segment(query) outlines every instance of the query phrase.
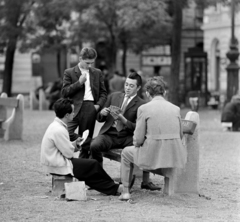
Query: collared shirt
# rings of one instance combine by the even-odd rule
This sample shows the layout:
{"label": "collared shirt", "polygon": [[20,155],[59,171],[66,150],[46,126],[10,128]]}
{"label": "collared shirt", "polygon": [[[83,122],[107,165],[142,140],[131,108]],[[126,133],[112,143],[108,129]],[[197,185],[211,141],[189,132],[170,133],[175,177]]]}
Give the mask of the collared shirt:
{"label": "collared shirt", "polygon": [[90,77],[89,70],[84,69],[80,68],[80,64],[78,64],[78,66],[82,74],[86,74],[86,79],[87,79],[85,83],[84,82],[85,86],[85,91],[83,100],[94,101],[93,94],[92,96],[92,91],[90,85]]}
{"label": "collared shirt", "polygon": [[68,128],[67,124],[63,122],[60,118],[56,117],[55,116],[54,121],[56,121],[60,123],[68,130]]}
{"label": "collared shirt", "polygon": [[[132,96],[131,96],[128,101],[127,104],[128,105],[131,101],[137,94],[136,94]],[[127,98],[126,94],[124,97],[124,99],[122,103],[121,107],[121,109],[124,103]]]}
{"label": "collared shirt", "polygon": [[[132,96],[131,96],[128,101],[127,104],[128,105],[131,101],[137,94],[136,94]],[[127,98],[126,94],[124,97],[123,103],[122,101],[121,110],[124,103]],[[117,122],[118,121],[114,121],[112,127],[116,128]]]}

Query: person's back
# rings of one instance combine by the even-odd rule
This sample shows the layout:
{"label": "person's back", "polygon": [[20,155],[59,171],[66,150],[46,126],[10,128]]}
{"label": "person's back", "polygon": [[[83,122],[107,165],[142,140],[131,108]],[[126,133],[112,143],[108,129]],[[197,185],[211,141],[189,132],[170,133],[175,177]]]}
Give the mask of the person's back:
{"label": "person's back", "polygon": [[[160,100],[152,100],[152,102],[144,105],[143,105],[142,109],[143,111],[148,113],[148,117],[147,124],[152,127],[148,129],[147,135],[160,135],[171,133],[171,134],[175,133],[179,135],[179,122],[180,120],[178,115],[179,113],[179,107],[178,107],[171,103],[163,99],[159,99]],[[171,118],[168,117],[171,116]]]}
{"label": "person's back", "polygon": [[224,106],[221,117],[221,122],[233,122],[234,120],[235,111],[235,107],[234,103],[230,102],[229,102]]}
{"label": "person's back", "polygon": [[[135,132],[134,133],[134,138],[135,144],[142,144],[143,149],[139,149],[139,156],[142,157],[138,159],[138,165],[143,166],[147,169],[154,169],[170,167],[183,167],[186,161],[186,151],[182,144],[181,137],[182,136],[181,125],[180,108],[171,103],[167,101],[162,97],[155,96],[149,103],[142,105],[139,109],[139,116],[141,116],[138,120]],[[140,128],[146,127],[146,139],[143,141],[142,133]],[[144,120],[141,122],[142,117]]]}
{"label": "person's back", "polygon": [[240,100],[234,99],[230,101],[232,102],[228,102],[223,109],[221,116],[221,122],[223,123],[227,122],[232,123],[232,130],[235,131],[239,131],[240,129]]}
{"label": "person's back", "polygon": [[122,92],[124,89],[124,85],[125,81],[124,80],[120,75],[120,74],[115,72],[114,76],[113,78],[109,80],[109,89],[111,93],[114,92],[120,92],[118,91]]}

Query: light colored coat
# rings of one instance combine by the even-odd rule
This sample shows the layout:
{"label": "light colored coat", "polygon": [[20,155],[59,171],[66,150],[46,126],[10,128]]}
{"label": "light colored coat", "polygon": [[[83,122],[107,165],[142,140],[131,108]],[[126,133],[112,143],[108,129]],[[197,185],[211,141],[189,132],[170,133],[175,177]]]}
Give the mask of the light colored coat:
{"label": "light colored coat", "polygon": [[134,154],[134,163],[142,169],[154,170],[160,168],[183,168],[185,165],[187,157],[186,147],[184,147],[181,139],[182,137],[182,128],[181,123],[180,108],[167,101],[161,96],[155,96],[150,102],[139,107],[138,112],[138,116],[136,126],[134,133],[134,144],[136,151]]}
{"label": "light colored coat", "polygon": [[46,131],[42,140],[41,149],[41,163],[45,166],[47,173],[52,173],[61,175],[65,175],[69,174],[73,175],[73,166],[71,160],[70,160],[73,156],[76,145],[76,141],[72,142],[70,141],[68,132],[66,124],[58,118],[56,117],[52,123],[49,126]]}

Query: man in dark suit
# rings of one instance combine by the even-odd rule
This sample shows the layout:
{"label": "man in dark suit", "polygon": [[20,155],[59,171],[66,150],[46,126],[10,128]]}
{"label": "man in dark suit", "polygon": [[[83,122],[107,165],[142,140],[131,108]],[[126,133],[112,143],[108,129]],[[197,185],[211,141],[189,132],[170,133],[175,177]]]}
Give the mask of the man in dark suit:
{"label": "man in dark suit", "polygon": [[[63,97],[72,99],[74,104],[75,110],[74,116],[73,120],[68,123],[68,129],[71,141],[76,140],[78,136],[82,136],[83,132],[88,129],[89,131],[89,135],[86,141],[82,146],[82,150],[79,157],[88,158],[89,156],[89,146],[93,135],[97,113],[104,105],[107,99],[107,94],[104,83],[104,78],[102,72],[98,69],[91,67],[97,57],[96,51],[92,48],[86,48],[81,49],[78,65],[72,68],[67,69],[64,73],[63,82],[62,93]],[[78,126],[78,134],[74,133]]]}
{"label": "man in dark suit", "polygon": [[[104,107],[100,112],[97,118],[99,122],[105,122],[100,130],[99,134],[91,143],[90,148],[91,154],[91,158],[96,159],[102,166],[103,162],[102,152],[106,152],[111,149],[118,148],[123,148],[127,146],[133,145],[133,133],[135,129],[137,116],[137,111],[140,106],[145,103],[137,94],[138,90],[141,88],[142,82],[141,76],[134,72],[129,74],[125,82],[125,93],[119,92],[112,93],[109,97]],[[159,190],[160,188],[151,183],[147,184],[143,184],[142,188],[152,190]],[[121,112],[112,110],[110,106],[115,106],[121,108]],[[144,178],[149,178],[149,173],[145,172],[143,174],[143,181],[149,181]]]}

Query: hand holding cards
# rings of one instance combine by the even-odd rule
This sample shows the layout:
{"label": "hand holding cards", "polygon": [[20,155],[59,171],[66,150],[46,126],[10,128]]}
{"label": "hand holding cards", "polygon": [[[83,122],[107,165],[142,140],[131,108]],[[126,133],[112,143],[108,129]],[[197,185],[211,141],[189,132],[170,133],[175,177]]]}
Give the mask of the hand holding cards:
{"label": "hand holding cards", "polygon": [[114,106],[112,105],[109,107],[110,113],[113,117],[116,121],[117,120],[120,113],[122,113],[122,111],[120,107]]}
{"label": "hand holding cards", "polygon": [[[82,137],[78,137],[76,141],[76,145],[77,145],[75,149],[75,152],[81,151],[81,145],[84,143],[88,136],[89,132],[89,130],[85,130],[82,135]],[[75,155],[73,156],[77,158],[79,156]]]}
{"label": "hand holding cards", "polygon": [[111,114],[111,112],[121,113],[121,108],[116,106],[110,105],[109,109]]}

